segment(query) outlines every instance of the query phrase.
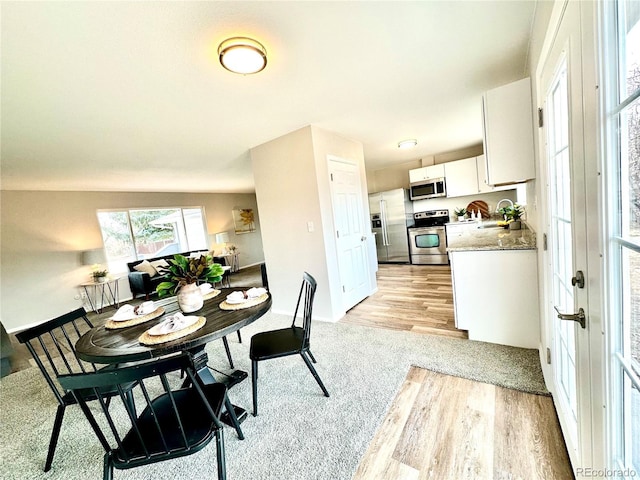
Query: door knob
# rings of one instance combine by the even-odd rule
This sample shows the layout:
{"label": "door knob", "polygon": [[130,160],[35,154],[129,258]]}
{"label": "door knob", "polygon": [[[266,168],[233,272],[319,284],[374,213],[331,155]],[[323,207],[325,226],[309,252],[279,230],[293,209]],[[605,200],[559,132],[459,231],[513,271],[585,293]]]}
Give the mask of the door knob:
{"label": "door knob", "polygon": [[366,236],[362,236],[361,239],[361,241],[364,241],[362,242],[366,241],[367,237]]}
{"label": "door knob", "polygon": [[585,282],[584,275],[582,271],[580,270],[579,269],[574,277],[573,276],[571,282],[573,286],[578,286],[578,288],[584,288]]}
{"label": "door knob", "polygon": [[564,314],[560,312],[556,306],[554,306],[555,311],[556,310],[558,318],[562,320],[574,321],[579,323],[584,330],[586,327],[586,317],[583,308],[579,308],[577,313],[568,314]]}

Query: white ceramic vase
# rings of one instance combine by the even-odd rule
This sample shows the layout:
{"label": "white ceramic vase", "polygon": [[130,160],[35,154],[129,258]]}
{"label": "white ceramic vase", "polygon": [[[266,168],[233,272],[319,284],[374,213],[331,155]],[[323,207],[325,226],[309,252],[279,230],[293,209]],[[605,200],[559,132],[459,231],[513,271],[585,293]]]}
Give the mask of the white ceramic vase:
{"label": "white ceramic vase", "polygon": [[194,283],[192,284],[188,284],[180,288],[177,297],[178,305],[183,313],[188,313],[196,311],[202,308],[204,302],[202,293],[199,287]]}

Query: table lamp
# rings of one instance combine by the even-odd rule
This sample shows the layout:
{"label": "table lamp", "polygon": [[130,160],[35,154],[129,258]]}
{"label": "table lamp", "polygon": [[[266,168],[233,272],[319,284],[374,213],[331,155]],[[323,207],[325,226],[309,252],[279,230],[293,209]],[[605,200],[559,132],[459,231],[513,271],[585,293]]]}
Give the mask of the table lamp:
{"label": "table lamp", "polygon": [[[95,281],[99,278],[106,277],[106,269],[103,264],[106,263],[106,257],[104,249],[93,249],[93,250],[82,251],[82,265],[91,265],[92,274],[91,274]],[[105,275],[97,275],[97,272],[105,272]]]}
{"label": "table lamp", "polygon": [[224,246],[222,251],[223,255],[228,253],[227,247],[227,243],[229,242],[229,236],[228,232],[224,231],[226,232],[220,232],[215,234],[215,240],[217,244],[224,244]]}

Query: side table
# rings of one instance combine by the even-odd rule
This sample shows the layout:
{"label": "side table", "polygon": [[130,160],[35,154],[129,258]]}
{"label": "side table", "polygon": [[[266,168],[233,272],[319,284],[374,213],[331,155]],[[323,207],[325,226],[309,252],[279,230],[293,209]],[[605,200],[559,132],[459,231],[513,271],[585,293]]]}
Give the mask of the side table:
{"label": "side table", "polygon": [[81,284],[84,290],[92,310],[97,313],[102,313],[105,303],[112,303],[115,309],[119,308],[119,281],[122,276],[116,277],[108,277],[106,281],[102,282],[98,282],[92,281]]}
{"label": "side table", "polygon": [[237,253],[227,253],[219,255],[218,256],[225,258],[228,264],[231,268],[231,273],[234,273],[239,271],[239,253],[235,252]]}

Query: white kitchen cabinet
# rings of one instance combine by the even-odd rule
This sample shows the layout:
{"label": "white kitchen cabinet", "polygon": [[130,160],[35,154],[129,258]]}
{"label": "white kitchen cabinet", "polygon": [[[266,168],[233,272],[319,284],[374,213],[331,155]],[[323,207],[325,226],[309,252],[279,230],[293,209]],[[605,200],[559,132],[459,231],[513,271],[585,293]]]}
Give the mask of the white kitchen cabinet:
{"label": "white kitchen cabinet", "polygon": [[485,93],[482,100],[483,122],[483,138],[486,167],[486,180],[489,185],[500,185],[518,183],[535,178],[534,150],[531,91],[530,79],[526,78],[491,90]]}
{"label": "white kitchen cabinet", "polygon": [[445,169],[444,164],[438,164],[415,169],[409,170],[409,177],[410,183],[433,179],[441,178],[445,177]]}
{"label": "white kitchen cabinet", "polygon": [[445,229],[447,241],[447,245],[454,243],[456,238],[466,236],[473,235],[474,231],[477,231],[478,227],[478,223],[469,221],[457,222],[456,221],[446,224]]}
{"label": "white kitchen cabinet", "polygon": [[480,156],[476,157],[477,175],[478,193],[486,193],[495,191],[496,188],[493,186],[488,184],[486,177],[486,159],[484,154]]}
{"label": "white kitchen cabinet", "polygon": [[497,191],[511,190],[516,188],[516,185],[512,184],[502,185],[498,186],[488,185],[486,178],[486,164],[485,155],[480,156],[476,157],[477,164],[478,184],[478,193],[487,193]]}
{"label": "white kitchen cabinet", "polygon": [[469,339],[526,348],[539,348],[540,338],[540,321],[539,317],[536,250],[481,250],[449,252],[453,283],[455,322],[457,328],[468,330]]}
{"label": "white kitchen cabinet", "polygon": [[478,184],[477,161],[475,156],[470,158],[444,163],[446,184],[447,197],[455,197],[475,194],[479,192]]}

